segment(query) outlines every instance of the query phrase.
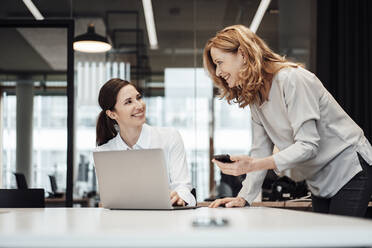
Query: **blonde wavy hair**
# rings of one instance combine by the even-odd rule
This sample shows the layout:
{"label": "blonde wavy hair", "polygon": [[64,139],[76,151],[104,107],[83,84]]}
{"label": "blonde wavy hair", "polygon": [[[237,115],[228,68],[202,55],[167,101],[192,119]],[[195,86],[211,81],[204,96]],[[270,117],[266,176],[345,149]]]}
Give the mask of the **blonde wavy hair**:
{"label": "blonde wavy hair", "polygon": [[[287,60],[283,57],[275,53],[267,46],[265,42],[248,28],[242,25],[234,25],[225,28],[217,33],[216,36],[207,41],[204,49],[203,58],[204,67],[216,85],[220,90],[220,98],[226,98],[229,104],[232,100],[240,105],[239,107],[243,108],[250,104],[255,103],[260,104],[265,100],[264,91],[265,86],[271,79],[276,72],[285,67],[296,67],[300,64],[293,63]],[[229,88],[227,83],[223,78],[216,76],[216,67],[211,56],[211,47],[217,48],[225,52],[232,53],[237,53],[239,50],[247,56],[247,61],[242,67],[238,75],[239,79],[238,86],[233,88]],[[278,63],[277,71],[274,71],[272,65]]]}

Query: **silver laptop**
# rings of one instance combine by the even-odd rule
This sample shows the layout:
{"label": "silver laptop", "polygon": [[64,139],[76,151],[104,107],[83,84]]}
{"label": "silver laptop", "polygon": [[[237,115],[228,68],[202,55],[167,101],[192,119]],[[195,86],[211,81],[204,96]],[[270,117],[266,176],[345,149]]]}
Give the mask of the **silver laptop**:
{"label": "silver laptop", "polygon": [[93,152],[93,154],[101,201],[103,207],[111,209],[137,209],[160,210],[192,209],[197,207],[188,206],[182,207],[171,206],[169,185],[168,180],[167,170],[164,157],[164,153],[162,149],[145,149],[141,150],[107,151]]}

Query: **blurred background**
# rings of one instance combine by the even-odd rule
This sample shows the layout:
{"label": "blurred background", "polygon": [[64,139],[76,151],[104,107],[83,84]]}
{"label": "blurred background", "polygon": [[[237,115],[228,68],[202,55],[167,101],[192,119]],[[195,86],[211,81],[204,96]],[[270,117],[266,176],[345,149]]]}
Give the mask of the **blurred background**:
{"label": "blurred background", "polygon": [[[256,32],[276,52],[302,64],[321,78],[323,82],[345,109],[366,131],[366,135],[370,139],[371,118],[368,109],[371,78],[371,22],[366,18],[372,4],[368,1],[273,0],[269,1],[251,0],[156,0],[152,1],[126,0],[61,0],[57,1],[39,0],[1,0],[0,5],[0,84],[1,95],[0,110],[1,137],[0,152],[0,184],[2,188],[18,188],[15,173],[23,173],[29,187],[45,188],[52,195],[58,193],[66,195],[65,204],[71,207],[73,200],[94,196],[98,189],[92,156],[95,145],[95,127],[97,115],[100,111],[97,101],[99,89],[109,78],[118,77],[131,81],[144,93],[147,110],[147,123],[154,126],[171,126],[179,130],[184,141],[192,183],[196,189],[198,200],[217,197],[221,176],[219,171],[210,161],[213,154],[227,153],[234,154],[248,154],[251,144],[250,107],[243,109],[219,99],[218,93],[203,68],[202,61],[203,48],[207,40],[224,27],[235,24],[250,26],[262,2],[267,2]],[[112,47],[107,52],[89,53],[71,50],[74,37],[86,33],[89,25],[94,25],[95,33],[105,38]],[[146,1],[150,3],[151,11],[147,13]]]}

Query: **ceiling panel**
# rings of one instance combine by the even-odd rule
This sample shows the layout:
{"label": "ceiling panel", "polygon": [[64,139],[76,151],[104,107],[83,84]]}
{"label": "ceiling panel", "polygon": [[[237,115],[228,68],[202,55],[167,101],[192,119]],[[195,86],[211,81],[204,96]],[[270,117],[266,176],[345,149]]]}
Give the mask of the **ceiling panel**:
{"label": "ceiling panel", "polygon": [[[102,60],[126,60],[134,62],[133,55],[134,47],[125,44],[134,44],[136,40],[136,33],[123,32],[123,29],[133,29],[137,27],[136,16],[125,12],[132,11],[138,12],[139,20],[138,26],[141,30],[140,39],[141,45],[139,55],[147,60],[152,71],[157,72],[162,71],[167,67],[187,66],[191,68],[194,64],[194,41],[198,49],[196,58],[198,67],[202,65],[201,50],[208,39],[225,26],[239,23],[249,26],[259,4],[260,0],[197,0],[193,1],[175,0],[156,0],[152,1],[159,46],[159,50],[149,50],[147,34],[141,0],[60,0],[56,1],[44,0],[34,0],[35,4],[47,19],[58,18],[74,18],[76,25],[75,31],[76,35],[85,32],[88,22],[95,22],[97,33],[104,35],[109,34],[116,47],[106,55],[87,55],[76,53],[76,61],[85,60],[89,61]],[[53,49],[55,53],[45,52],[45,47],[51,46],[46,41],[43,45],[41,37],[46,35],[39,33],[40,37],[31,34],[24,34],[24,38],[40,53],[43,58],[44,63],[51,68],[61,69],[62,61],[58,62],[60,57],[65,53],[63,49]],[[264,17],[258,32],[275,50],[278,46],[278,14],[272,14],[266,13]],[[0,0],[0,17],[11,18],[24,18],[33,19],[22,1],[7,0]],[[65,40],[56,36],[50,36],[49,41],[53,43],[55,47],[65,47]],[[277,8],[278,0],[273,0],[269,8]]]}

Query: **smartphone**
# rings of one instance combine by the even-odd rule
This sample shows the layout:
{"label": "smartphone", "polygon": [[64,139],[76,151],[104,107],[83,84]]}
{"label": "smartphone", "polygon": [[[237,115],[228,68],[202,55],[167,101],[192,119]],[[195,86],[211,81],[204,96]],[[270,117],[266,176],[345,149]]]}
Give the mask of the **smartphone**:
{"label": "smartphone", "polygon": [[233,163],[233,162],[230,158],[229,154],[221,154],[219,155],[214,155],[213,158],[218,161],[224,163]]}
{"label": "smartphone", "polygon": [[228,220],[224,218],[218,217],[199,217],[194,220],[193,219],[192,225],[195,227],[220,227],[228,225]]}

